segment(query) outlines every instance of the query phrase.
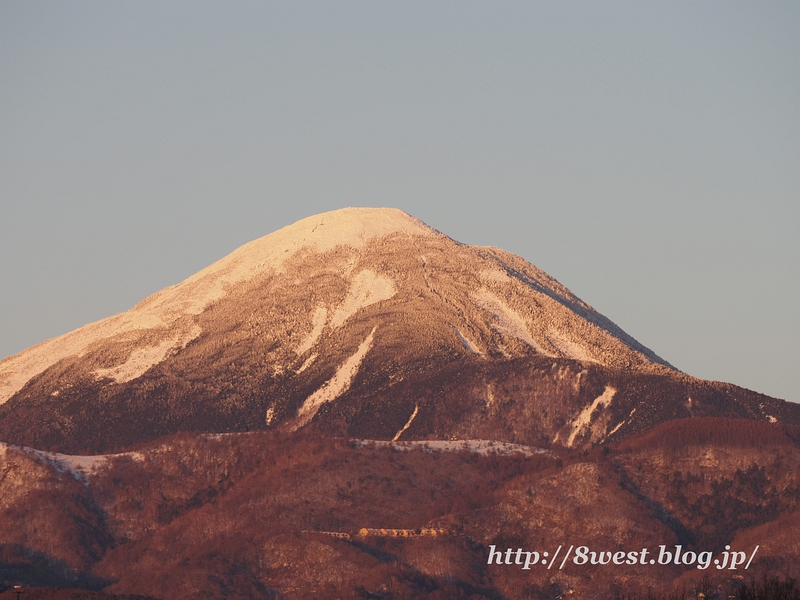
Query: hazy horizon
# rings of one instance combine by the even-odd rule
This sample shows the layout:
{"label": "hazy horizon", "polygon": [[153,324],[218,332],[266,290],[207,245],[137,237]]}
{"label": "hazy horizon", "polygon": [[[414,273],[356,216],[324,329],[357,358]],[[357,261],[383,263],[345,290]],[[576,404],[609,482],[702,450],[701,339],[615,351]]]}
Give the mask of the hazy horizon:
{"label": "hazy horizon", "polygon": [[665,360],[693,376],[725,381],[788,400],[800,401],[800,322],[795,313],[800,287],[800,114],[800,6],[790,3],[637,4],[424,3],[374,4],[364,2],[263,4],[6,2],[0,8],[0,199],[0,358],[127,309],[164,287],[177,283],[244,244],[307,216],[346,206],[396,206],[462,243],[497,246],[519,255],[544,270]]}

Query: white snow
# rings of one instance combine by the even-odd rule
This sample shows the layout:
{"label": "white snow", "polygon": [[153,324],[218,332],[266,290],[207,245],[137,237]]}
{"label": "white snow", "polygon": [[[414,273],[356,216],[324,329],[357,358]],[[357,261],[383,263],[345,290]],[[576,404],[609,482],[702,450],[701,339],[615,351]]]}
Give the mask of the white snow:
{"label": "white snow", "polygon": [[465,347],[473,353],[483,357],[485,355],[478,348],[475,344],[465,337],[459,329],[454,327],[455,330],[458,336],[461,340]]}
{"label": "white snow", "polygon": [[610,436],[614,433],[621,428],[621,426],[625,424],[625,421],[620,421],[607,435],[606,437]]}
{"label": "white snow", "polygon": [[556,331],[551,329],[547,334],[548,339],[562,354],[565,358],[570,358],[584,362],[597,362],[583,347]]}
{"label": "white snow", "polygon": [[98,369],[93,372],[97,379],[108,377],[120,384],[135,379],[145,373],[148,369],[164,360],[168,353],[179,346],[184,347],[201,333],[200,327],[194,326],[186,335],[174,337],[162,341],[154,346],[148,346],[134,350],[125,362],[114,367]]}
{"label": "white snow", "polygon": [[314,353],[308,357],[299,368],[294,372],[297,374],[301,373],[307,369],[315,360],[318,356],[318,353]]}
{"label": "white snow", "polygon": [[126,362],[115,367],[98,369],[93,372],[97,379],[108,377],[119,383],[130,381],[140,376],[152,366],[162,361],[174,344],[173,340],[165,340],[156,346],[145,347],[134,350]]}
{"label": "white snow", "polygon": [[[103,339],[124,337],[130,340],[135,340],[149,329],[164,327],[167,323],[158,314],[135,309],[88,325],[60,337],[45,341],[18,354],[0,361],[0,404],[4,403],[32,378],[62,359],[72,356],[85,354],[92,345]],[[170,338],[174,341],[165,351],[147,355],[163,358],[169,350],[180,344],[185,345],[201,333],[201,329],[192,322],[184,319],[179,320],[177,315],[171,324]],[[135,357],[136,365],[146,361],[146,355]]]}
{"label": "white snow", "polygon": [[775,423],[779,420],[775,417],[766,413],[764,410],[764,404],[760,402],[759,407],[761,409],[762,415],[764,415],[770,423]]}
{"label": "white snow", "polygon": [[499,298],[487,289],[483,288],[472,294],[474,300],[480,307],[494,314],[496,322],[494,326],[502,334],[518,338],[532,347],[538,352],[546,354],[537,344],[531,335],[526,322],[519,314],[508,306]]}
{"label": "white snow", "polygon": [[144,460],[144,454],[137,452],[130,452],[115,454],[91,455],[70,455],[48,452],[23,446],[10,445],[0,442],[0,447],[21,450],[43,461],[54,465],[59,473],[68,472],[76,479],[85,479],[86,476],[102,467],[110,460],[116,457],[126,456],[138,461]]}
{"label": "white snow", "polygon": [[[609,437],[618,430],[624,425],[630,423],[631,418],[636,411],[638,407],[634,407],[630,413],[628,418],[618,423],[612,430],[607,433],[605,437]],[[691,397],[689,400],[691,401]]]}
{"label": "white snow", "polygon": [[299,249],[308,248],[321,253],[342,245],[360,249],[372,239],[399,233],[408,235],[431,237],[442,235],[422,222],[400,210],[391,208],[345,208],[306,218],[247,244],[181,283],[175,287],[193,288],[199,313],[209,303],[224,296],[226,288],[236,283],[250,279],[256,274],[269,271],[280,272],[286,260],[292,257]]}
{"label": "white snow", "polygon": [[406,423],[395,435],[392,440],[393,442],[397,441],[400,437],[409,427],[418,413],[418,405],[415,405],[415,408],[410,417]]}
{"label": "white snow", "polygon": [[327,309],[321,305],[315,311],[312,320],[312,329],[295,351],[298,355],[302,355],[314,345],[321,335],[325,325],[327,317]]}
{"label": "white snow", "polygon": [[635,406],[630,413],[627,419],[619,422],[612,430],[607,433],[605,437],[609,437],[618,430],[625,424],[630,423],[630,419],[636,411],[637,409]]}
{"label": "white snow", "polygon": [[331,379],[321,386],[318,390],[308,397],[298,411],[298,418],[294,428],[295,430],[307,424],[314,416],[322,405],[335,399],[347,390],[356,374],[363,359],[371,347],[377,325],[372,330],[366,339],[361,343],[356,352],[343,363]]}
{"label": "white snow", "polygon": [[582,411],[571,424],[571,432],[567,442],[567,447],[572,447],[577,436],[586,430],[590,424],[592,415],[597,408],[602,405],[605,407],[609,407],[617,389],[607,385],[602,394],[596,398],[589,406],[585,407]]}
{"label": "white snow", "polygon": [[394,296],[397,290],[393,281],[370,270],[365,270],[360,272],[354,277],[348,294],[340,307],[336,310],[331,319],[330,324],[333,328],[338,327],[359,310],[378,302],[389,299]]}

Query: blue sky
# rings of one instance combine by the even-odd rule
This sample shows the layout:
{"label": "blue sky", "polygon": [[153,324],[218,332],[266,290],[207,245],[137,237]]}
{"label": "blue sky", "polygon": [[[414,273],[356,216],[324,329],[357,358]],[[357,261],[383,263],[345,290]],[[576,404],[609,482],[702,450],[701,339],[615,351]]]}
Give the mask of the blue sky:
{"label": "blue sky", "polygon": [[698,377],[728,381],[782,398],[800,401],[800,320],[797,315],[800,276],[800,5],[793,2],[610,2],[130,2],[2,2],[0,12],[0,357],[128,308],[155,291],[178,282],[241,245],[306,216],[345,206],[396,206],[462,242],[498,246],[522,256],[546,271],[676,367]]}

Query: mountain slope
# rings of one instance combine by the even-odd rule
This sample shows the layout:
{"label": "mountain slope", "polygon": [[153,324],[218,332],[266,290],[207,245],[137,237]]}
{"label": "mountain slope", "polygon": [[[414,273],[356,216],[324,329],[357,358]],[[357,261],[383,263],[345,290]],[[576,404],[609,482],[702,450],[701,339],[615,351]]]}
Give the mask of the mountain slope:
{"label": "mountain slope", "polygon": [[702,415],[788,420],[800,418],[792,406],[730,386],[704,383],[682,374],[536,267],[500,249],[462,245],[399,210],[352,208],[310,217],[248,244],[181,283],[153,295],[128,311],[42,343],[0,363],[0,440],[72,452],[115,450],[179,430],[236,431],[313,426],[366,438],[471,436],[525,443],[590,444],[640,431],[668,418]]}
{"label": "mountain slope", "polygon": [[[800,573],[798,470],[800,466],[800,428],[750,420],[698,418],[665,423],[644,434],[585,453],[558,447],[542,453],[482,445],[489,452],[470,451],[464,443],[404,444],[402,452],[384,445],[320,436],[306,429],[287,435],[275,431],[232,435],[176,434],[144,446],[135,452],[91,460],[0,445],[0,591],[6,578],[23,584],[86,587],[122,594],[146,594],[165,599],[238,598],[351,598],[367,596],[403,598],[555,598],[672,597],[647,595],[653,592],[700,591],[700,579],[708,577],[719,598],[735,595],[742,582],[775,574],[797,578]],[[659,555],[659,546],[722,558],[727,545],[736,552],[759,550],[750,569],[698,569],[693,562],[659,564],[567,561],[563,568],[486,563],[492,547],[552,553],[570,546]],[[405,530],[408,536],[381,535],[380,529]]]}

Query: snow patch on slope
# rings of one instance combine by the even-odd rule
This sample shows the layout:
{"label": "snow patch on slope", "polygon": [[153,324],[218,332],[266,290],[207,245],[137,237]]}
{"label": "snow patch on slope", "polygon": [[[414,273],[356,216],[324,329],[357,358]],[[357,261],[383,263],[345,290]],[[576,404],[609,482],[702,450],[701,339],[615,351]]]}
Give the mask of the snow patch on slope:
{"label": "snow patch on slope", "polygon": [[543,354],[547,354],[540,348],[531,335],[526,322],[517,312],[512,309],[499,298],[486,289],[482,289],[472,294],[474,300],[480,307],[492,313],[496,321],[494,325],[495,329],[502,334],[518,338],[529,345],[537,351]]}
{"label": "snow patch on slope", "polygon": [[184,347],[193,339],[199,336],[202,330],[196,324],[179,321],[181,315],[168,316],[134,309],[82,327],[70,333],[41,343],[13,356],[0,361],[0,405],[5,402],[18,391],[31,379],[64,358],[85,355],[91,346],[102,340],[127,334],[131,342],[153,329],[169,326],[172,330],[169,347],[162,348],[157,352],[148,350],[144,353],[136,356],[130,366],[131,373],[135,371],[134,364],[141,365],[153,360],[144,370],[162,360],[170,350],[179,346]]}
{"label": "snow patch on slope", "polygon": [[356,312],[372,304],[389,299],[395,295],[397,290],[393,281],[370,270],[364,270],[357,274],[354,278],[347,296],[340,307],[336,311],[332,317],[330,323],[331,327],[335,328],[341,325]]}
{"label": "snow patch on slope", "polygon": [[566,446],[572,447],[577,436],[585,432],[590,427],[592,414],[601,406],[606,407],[610,405],[617,390],[610,386],[606,386],[604,392],[599,396],[577,416],[570,426],[571,431]]}
{"label": "snow patch on slope", "polygon": [[96,471],[104,466],[113,458],[125,456],[137,461],[144,461],[144,455],[139,452],[130,452],[115,454],[91,455],[69,455],[44,451],[24,446],[9,445],[0,441],[0,450],[10,448],[23,451],[39,460],[53,465],[59,473],[69,472],[76,479],[84,479],[91,473]]}
{"label": "snow patch on slope", "polygon": [[349,388],[363,359],[371,347],[376,327],[373,328],[369,335],[359,346],[356,352],[343,363],[331,379],[305,400],[298,412],[298,419],[294,428],[296,430],[310,422],[322,405],[335,399]]}
{"label": "snow patch on slope", "polygon": [[97,379],[107,377],[112,379],[117,383],[124,383],[137,378],[153,366],[163,361],[172,350],[178,347],[184,348],[189,342],[199,336],[201,332],[200,327],[196,325],[186,334],[161,341],[158,345],[135,349],[125,362],[114,367],[97,369],[93,373]]}
{"label": "snow patch on slope", "polygon": [[318,356],[318,353],[312,353],[294,373],[299,374],[306,370],[315,360]]}
{"label": "snow patch on slope", "polygon": [[478,349],[476,345],[466,338],[458,328],[454,328],[458,336],[466,348],[475,354],[480,356],[484,356],[483,352]]}
{"label": "snow patch on slope", "polygon": [[107,377],[119,383],[130,381],[140,376],[152,366],[162,361],[174,345],[174,340],[164,340],[160,344],[134,350],[126,362],[115,367],[98,369],[92,372],[98,380]]}
{"label": "snow patch on slope", "polygon": [[[611,431],[607,433],[605,437],[607,438],[614,434],[617,431],[624,425],[630,423],[632,418],[638,407],[634,407],[629,414],[628,418],[624,420],[619,422]],[[689,402],[691,405],[691,398],[689,398]]]}
{"label": "snow patch on slope", "polygon": [[557,350],[563,354],[566,358],[570,358],[584,362],[597,362],[582,346],[568,339],[554,330],[550,330],[547,335],[548,339]]}
{"label": "snow patch on slope", "polygon": [[416,416],[417,416],[419,407],[418,405],[415,405],[415,408],[410,417],[406,423],[395,435],[392,440],[393,442],[397,441],[400,437],[410,426]]}
{"label": "snow patch on slope", "polygon": [[297,355],[302,355],[314,345],[321,335],[325,325],[327,317],[327,309],[321,306],[316,309],[312,319],[312,329],[295,351]]}

